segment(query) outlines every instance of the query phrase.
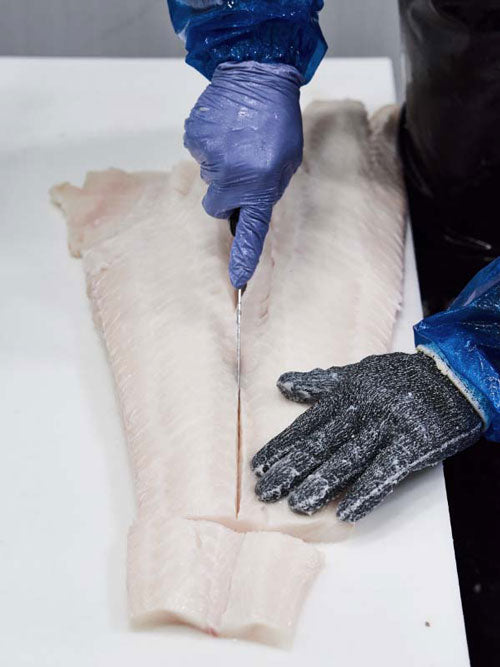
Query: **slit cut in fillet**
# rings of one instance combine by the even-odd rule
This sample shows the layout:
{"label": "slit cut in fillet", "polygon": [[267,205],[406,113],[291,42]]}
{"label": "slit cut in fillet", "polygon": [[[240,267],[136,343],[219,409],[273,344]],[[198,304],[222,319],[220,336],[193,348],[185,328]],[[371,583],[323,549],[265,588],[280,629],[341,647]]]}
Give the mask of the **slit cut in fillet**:
{"label": "slit cut in fillet", "polygon": [[182,163],[170,175],[150,172],[131,174],[116,170],[89,174],[82,189],[66,184],[52,188],[52,200],[62,208],[67,217],[70,251],[83,260],[94,319],[103,337],[113,373],[132,465],[137,501],[137,517],[129,535],[128,582],[131,615],[139,621],[185,622],[215,634],[282,644],[289,641],[302,598],[322,563],[317,550],[301,541],[332,541],[343,538],[349,529],[337,520],[332,504],[311,518],[293,514],[285,501],[271,505],[260,504],[254,493],[255,479],[248,465],[253,454],[305,409],[282,398],[274,384],[282,372],[356,361],[365,355],[389,351],[402,284],[404,197],[395,147],[397,110],[386,107],[369,121],[361,104],[353,102],[315,103],[305,114],[305,161],[275,211],[261,263],[243,298],[241,421],[238,426],[234,292],[226,275],[231,239],[227,222],[210,219],[200,206],[205,189],[194,163]]}

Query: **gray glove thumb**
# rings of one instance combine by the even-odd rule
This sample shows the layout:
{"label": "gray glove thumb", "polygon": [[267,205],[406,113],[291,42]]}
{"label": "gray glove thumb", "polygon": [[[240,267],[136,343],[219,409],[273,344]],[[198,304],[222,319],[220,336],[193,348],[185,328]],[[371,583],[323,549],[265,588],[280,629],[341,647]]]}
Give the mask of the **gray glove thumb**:
{"label": "gray glove thumb", "polygon": [[317,368],[307,372],[287,372],[281,375],[277,382],[277,386],[285,397],[290,400],[300,403],[312,404],[318,401],[337,387],[341,380],[345,368],[333,367],[327,369]]}

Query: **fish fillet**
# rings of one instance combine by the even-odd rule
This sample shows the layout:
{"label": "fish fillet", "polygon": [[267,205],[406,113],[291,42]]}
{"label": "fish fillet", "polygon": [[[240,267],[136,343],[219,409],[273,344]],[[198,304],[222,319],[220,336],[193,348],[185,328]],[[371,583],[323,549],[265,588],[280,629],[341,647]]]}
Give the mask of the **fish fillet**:
{"label": "fish fillet", "polygon": [[333,541],[341,538],[347,526],[338,522],[331,505],[311,517],[291,514],[286,499],[275,504],[262,504],[253,492],[255,478],[247,463],[259,449],[303,411],[304,407],[284,399],[274,386],[279,375],[288,370],[304,371],[355,362],[366,356],[389,351],[395,318],[401,297],[405,201],[395,148],[397,117],[392,107],[384,108],[369,121],[362,104],[356,102],[314,103],[304,117],[305,153],[303,166],[286,195],[276,208],[260,268],[245,292],[242,331],[243,351],[241,418],[241,499],[239,519],[248,529],[263,528],[282,531],[311,541]]}
{"label": "fish fillet", "polygon": [[231,239],[227,223],[209,218],[200,207],[205,188],[193,163],[179,164],[170,175],[147,172],[130,175],[118,170],[89,174],[82,189],[66,184],[51,189],[52,197],[67,217],[70,250],[83,261],[94,319],[105,344],[114,379],[129,449],[137,499],[137,518],[129,534],[128,581],[131,616],[139,621],[185,622],[215,634],[282,644],[290,638],[305,592],[321,566],[320,554],[301,540],[320,541],[342,539],[347,530],[330,506],[310,519],[291,513],[285,501],[268,506],[257,501],[249,461],[252,455],[305,408],[282,399],[274,385],[280,372],[352,362],[367,354],[388,351],[401,292],[404,204],[399,167],[395,153],[396,110],[384,109],[370,121],[359,102],[315,103],[305,115],[305,160],[275,212],[262,261],[244,296],[241,419],[238,423],[235,353],[235,296],[226,275]]}
{"label": "fish fillet", "polygon": [[224,521],[235,517],[237,427],[235,421],[237,401],[234,378],[234,315],[233,292],[226,277],[230,235],[224,224],[209,225],[207,220],[200,220],[199,205],[202,190],[192,165],[182,165],[169,177],[159,174],[129,174],[116,170],[88,175],[83,191],[67,184],[53,190],[53,197],[61,204],[68,218],[71,252],[82,255],[94,320],[103,337],[112,368],[130,452],[140,514],[159,510],[170,516],[201,517]]}
{"label": "fish fillet", "polygon": [[[203,192],[196,168],[189,164],[179,166],[171,176],[149,173],[129,175],[117,170],[88,175],[83,190],[67,184],[52,189],[53,200],[62,207],[68,219],[70,252],[83,259],[94,320],[102,335],[113,372],[130,453],[138,505],[137,518],[128,535],[128,583],[130,615],[137,622],[187,623],[215,635],[246,638],[283,646],[290,642],[301,602],[323,561],[317,550],[298,539],[275,533],[241,534],[219,524],[237,525],[236,504],[238,478],[237,395],[234,371],[234,296],[226,277],[231,239],[226,224],[214,224],[208,219],[198,226]],[[289,565],[285,578],[281,570],[285,554]],[[206,285],[205,276],[211,276],[213,282]]]}

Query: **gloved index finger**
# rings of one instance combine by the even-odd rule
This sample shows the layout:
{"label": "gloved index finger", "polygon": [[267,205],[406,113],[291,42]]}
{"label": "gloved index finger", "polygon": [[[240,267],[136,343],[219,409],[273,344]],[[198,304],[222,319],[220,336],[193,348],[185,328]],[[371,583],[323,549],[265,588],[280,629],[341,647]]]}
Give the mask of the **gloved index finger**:
{"label": "gloved index finger", "polygon": [[251,466],[253,470],[258,477],[262,476],[280,459],[287,454],[298,441],[309,435],[317,428],[331,420],[336,408],[336,402],[330,396],[325,399],[317,403],[300,415],[294,422],[275,437],[252,457]]}
{"label": "gloved index finger", "polygon": [[361,425],[360,431],[353,430],[346,432],[344,438],[325,463],[318,467],[289,497],[289,504],[292,510],[304,514],[312,514],[320,509],[327,503],[339,495],[350,483],[356,477],[361,474],[375,456],[383,440],[383,435],[377,424],[371,425]]}
{"label": "gloved index finger", "polygon": [[357,432],[356,423],[356,418],[353,412],[347,412],[341,418],[333,416],[330,411],[330,418],[302,439],[296,442],[287,454],[274,464],[268,472],[257,483],[256,492],[260,499],[266,502],[278,500],[299,484],[322,464],[340,447],[346,443],[350,445]]}
{"label": "gloved index finger", "polygon": [[235,237],[231,251],[229,267],[230,278],[234,287],[238,289],[246,285],[254,273],[259,261],[262,252],[265,239],[268,231],[272,213],[272,206],[264,204],[260,206],[245,206],[240,209],[238,222],[235,233]]}

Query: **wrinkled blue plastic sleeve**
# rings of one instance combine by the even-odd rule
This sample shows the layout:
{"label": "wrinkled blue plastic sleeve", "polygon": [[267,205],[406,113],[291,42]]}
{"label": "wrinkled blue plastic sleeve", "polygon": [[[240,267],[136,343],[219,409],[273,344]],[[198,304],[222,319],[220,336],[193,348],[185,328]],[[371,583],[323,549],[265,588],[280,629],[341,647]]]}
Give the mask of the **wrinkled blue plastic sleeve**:
{"label": "wrinkled blue plastic sleeve", "polygon": [[318,23],[318,14],[323,6],[323,0],[167,0],[171,18],[176,33],[184,40],[187,52],[186,61],[210,80],[218,64],[230,61],[238,62],[251,60],[263,63],[282,63],[296,67],[308,83],[326,52],[327,46]]}
{"label": "wrinkled blue plastic sleeve", "polygon": [[474,277],[446,311],[424,319],[414,327],[416,344],[429,348],[433,354],[437,354],[464,385],[483,413],[486,423],[485,437],[490,440],[500,442],[500,257],[489,264]]}

